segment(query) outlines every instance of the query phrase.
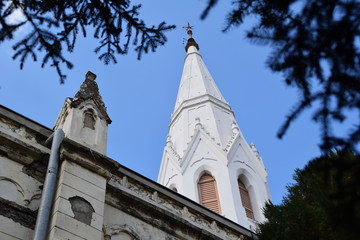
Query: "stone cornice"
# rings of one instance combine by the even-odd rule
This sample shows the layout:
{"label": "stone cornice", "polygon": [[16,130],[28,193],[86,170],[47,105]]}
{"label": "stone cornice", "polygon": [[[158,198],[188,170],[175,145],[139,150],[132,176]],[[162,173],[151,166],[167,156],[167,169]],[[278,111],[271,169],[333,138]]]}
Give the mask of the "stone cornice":
{"label": "stone cornice", "polygon": [[0,117],[2,117],[6,118],[23,126],[35,132],[36,132],[37,135],[41,135],[41,137],[45,139],[51,135],[53,131],[53,130],[30,119],[10,109],[9,109],[4,106],[0,104]]}
{"label": "stone cornice", "polygon": [[[201,229],[201,233],[209,239],[231,239],[238,240],[253,236],[251,232],[207,209],[182,196],[182,199],[174,199],[164,192],[158,189],[152,189],[140,182],[137,182],[125,175],[123,177],[113,176],[108,183],[109,190],[107,195],[106,202],[110,205],[133,214],[147,222],[152,224],[157,220],[146,214],[143,212],[150,212],[148,214],[158,216],[155,212],[162,212],[162,221],[165,216],[169,219],[169,223],[176,223],[177,226],[182,225],[188,229],[195,228]],[[120,201],[124,201],[127,197],[135,209],[130,210],[128,205],[121,207]],[[146,209],[140,213],[142,214],[136,214],[135,208],[136,209],[143,209],[144,207],[152,211],[146,211]],[[171,231],[171,228],[165,224],[161,224],[165,231]],[[233,229],[233,224],[242,229]],[[178,198],[179,194],[174,193],[173,197]],[[166,190],[173,193],[173,191],[166,189]],[[214,216],[209,217],[209,213]],[[226,223],[221,220],[226,220]]]}
{"label": "stone cornice", "polygon": [[27,228],[34,229],[36,221],[37,211],[33,211],[27,208],[8,200],[4,199],[0,197],[0,216],[3,216],[13,220],[15,222]]}
{"label": "stone cornice", "polygon": [[50,154],[50,149],[43,145],[47,137],[51,134],[51,130],[48,129],[20,115],[1,106],[0,107],[0,154],[22,164],[26,165],[31,163],[35,160],[40,160],[44,158]]}

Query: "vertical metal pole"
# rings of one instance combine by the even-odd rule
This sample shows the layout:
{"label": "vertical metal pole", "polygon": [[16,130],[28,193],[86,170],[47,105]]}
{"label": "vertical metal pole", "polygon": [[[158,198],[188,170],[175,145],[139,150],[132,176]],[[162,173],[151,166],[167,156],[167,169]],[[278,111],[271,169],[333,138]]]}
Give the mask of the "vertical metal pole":
{"label": "vertical metal pole", "polygon": [[47,235],[47,231],[49,223],[49,217],[51,212],[56,184],[58,168],[59,164],[59,154],[60,146],[61,142],[64,137],[64,133],[61,129],[57,129],[54,134],[51,147],[51,151],[47,170],[42,194],[41,201],[37,217],[34,235],[34,240],[45,240]]}

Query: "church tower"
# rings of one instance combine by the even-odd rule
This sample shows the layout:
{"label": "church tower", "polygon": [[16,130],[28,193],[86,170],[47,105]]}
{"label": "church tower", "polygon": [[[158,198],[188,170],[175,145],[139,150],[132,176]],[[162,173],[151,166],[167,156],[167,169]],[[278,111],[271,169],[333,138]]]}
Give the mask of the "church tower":
{"label": "church tower", "polygon": [[254,229],[257,223],[265,220],[261,209],[270,198],[267,180],[267,174],[262,160],[254,144],[248,144],[244,138],[229,104],[224,98],[206,67],[200,54],[198,45],[192,36],[191,26],[187,26],[187,31],[189,38],[185,47],[186,55],[183,71],[177,98],[169,127],[169,133],[167,137],[158,178],[158,182],[247,228]]}
{"label": "church tower", "polygon": [[66,137],[84,145],[102,154],[106,155],[108,124],[110,124],[111,120],[107,113],[105,105],[99,92],[98,84],[95,82],[96,76],[93,72],[87,72],[85,79],[80,88],[73,98],[67,98],[56,121],[54,128],[55,129],[61,128],[64,132]]}

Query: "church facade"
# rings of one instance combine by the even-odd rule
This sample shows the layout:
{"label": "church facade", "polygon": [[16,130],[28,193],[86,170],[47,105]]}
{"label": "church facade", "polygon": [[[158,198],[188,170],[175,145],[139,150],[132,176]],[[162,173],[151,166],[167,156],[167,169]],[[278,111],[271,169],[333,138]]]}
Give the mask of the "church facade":
{"label": "church facade", "polygon": [[266,180],[266,171],[255,147],[247,144],[241,133],[229,105],[225,101],[202,61],[195,41],[191,36],[188,41],[184,71],[165,149],[157,183],[123,166],[115,160],[106,157],[106,146],[108,126],[111,122],[95,81],[96,75],[90,72],[86,74],[85,80],[73,98],[67,98],[57,119],[54,129],[50,129],[7,108],[0,105],[0,240],[35,239],[107,240],[160,239],[170,240],[181,239],[252,239],[256,223],[265,220],[260,209],[269,196]]}

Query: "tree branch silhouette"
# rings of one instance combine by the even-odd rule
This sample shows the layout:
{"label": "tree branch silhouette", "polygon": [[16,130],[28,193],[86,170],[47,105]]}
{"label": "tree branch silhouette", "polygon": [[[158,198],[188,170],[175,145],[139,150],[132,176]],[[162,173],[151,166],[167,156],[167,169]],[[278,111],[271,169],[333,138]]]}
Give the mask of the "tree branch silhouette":
{"label": "tree branch silhouette", "polygon": [[[128,53],[129,49],[129,45],[133,45],[139,60],[142,55],[150,50],[155,51],[157,47],[163,45],[167,40],[165,32],[174,28],[174,25],[168,25],[163,21],[157,26],[147,26],[144,21],[138,18],[141,5],[132,6],[130,0],[96,0],[92,1],[80,0],[67,0],[61,1],[57,0],[53,1],[47,0],[42,1],[34,0],[23,1],[13,0],[0,3],[0,43],[14,38],[14,34],[18,29],[26,24],[28,27],[26,35],[14,44],[13,48],[15,52],[12,59],[20,59],[20,68],[22,69],[29,56],[36,62],[41,52],[44,56],[41,61],[41,67],[48,65],[55,68],[59,77],[61,83],[64,83],[66,76],[63,72],[63,67],[70,69],[74,66],[68,59],[64,57],[64,52],[72,52],[75,48],[77,37],[79,33],[86,37],[89,26],[95,30],[93,37],[99,40],[99,46],[95,48],[95,53],[99,55],[99,59],[105,64],[116,63],[116,54],[124,55]],[[16,11],[20,11],[25,19],[17,23],[12,23],[9,19]]]}
{"label": "tree branch silhouette", "polygon": [[[257,16],[257,20],[253,26],[247,33],[247,38],[251,41],[258,44],[267,44],[271,46],[272,51],[267,60],[266,64],[272,71],[281,73],[286,84],[299,90],[300,94],[298,103],[293,108],[278,132],[278,137],[282,138],[287,131],[291,123],[302,113],[306,110],[313,109],[313,120],[320,125],[322,141],[319,148],[326,153],[335,148],[348,148],[354,151],[358,150],[360,139],[360,2],[355,0],[309,0],[305,1],[295,0],[235,0],[226,17],[226,25],[222,31],[226,32],[242,24],[247,15]],[[335,135],[334,125],[343,123],[350,118],[355,119],[353,125],[348,128],[346,136]],[[209,0],[200,18],[205,18],[216,4],[216,0]]]}

